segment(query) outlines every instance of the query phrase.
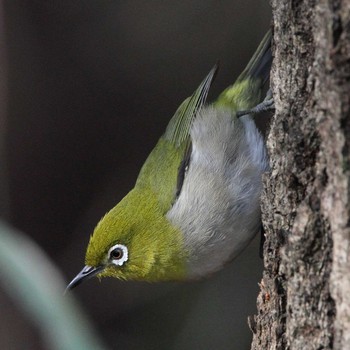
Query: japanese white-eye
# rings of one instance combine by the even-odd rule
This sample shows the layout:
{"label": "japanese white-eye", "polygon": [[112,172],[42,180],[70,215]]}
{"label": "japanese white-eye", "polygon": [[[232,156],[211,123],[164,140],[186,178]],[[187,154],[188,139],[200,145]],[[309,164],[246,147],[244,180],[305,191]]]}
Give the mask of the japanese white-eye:
{"label": "japanese white-eye", "polygon": [[125,280],[159,281],[197,279],[217,271],[244,249],[261,228],[260,208],[260,196],[262,188],[262,174],[269,168],[264,141],[250,114],[238,113],[243,110],[249,111],[259,102],[263,83],[268,79],[271,63],[270,34],[268,32],[247,66],[233,85],[222,92],[214,103],[206,105],[206,98],[217,69],[215,65],[194,93],[182,103],[170,121],[164,133],[142,167],[134,188],[113,208],[98,223],[88,244],[84,269],[72,280],[66,289],[71,289],[84,280],[93,276],[104,277],[110,276]]}

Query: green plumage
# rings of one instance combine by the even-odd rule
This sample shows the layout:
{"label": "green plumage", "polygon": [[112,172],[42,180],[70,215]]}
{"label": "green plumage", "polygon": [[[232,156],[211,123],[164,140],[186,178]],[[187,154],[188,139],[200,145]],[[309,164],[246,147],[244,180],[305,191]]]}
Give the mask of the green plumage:
{"label": "green plumage", "polygon": [[86,265],[97,266],[106,258],[108,250],[113,244],[120,243],[128,246],[130,254],[130,261],[122,269],[107,268],[99,276],[112,276],[123,279],[139,279],[151,281],[169,279],[185,279],[185,259],[186,253],[183,249],[181,232],[166,219],[166,215],[176,197],[177,183],[179,168],[189,145],[189,130],[196,113],[205,101],[211,82],[218,67],[214,67],[192,96],[185,100],[176,112],[169,124],[164,135],[160,139],[143,166],[137,179],[135,187],[121,202],[102,218],[90,240],[86,256]]}
{"label": "green plumage", "polygon": [[[186,260],[188,252],[184,249],[182,232],[168,221],[166,215],[177,197],[179,171],[182,162],[190,150],[191,143],[189,133],[194,118],[205,102],[212,81],[217,69],[216,65],[197,89],[194,94],[183,102],[171,120],[165,132],[147,159],[141,170],[134,189],[118,204],[102,218],[91,237],[86,255],[86,266],[105,266],[104,270],[97,276],[110,276],[123,279],[146,280],[150,281],[182,279],[186,279]],[[251,108],[259,101],[262,82],[264,75],[259,71],[262,59],[269,47],[270,33],[268,33],[245,70],[237,80],[235,84],[228,88],[222,93],[214,104],[216,108],[229,107],[232,111],[245,110]],[[109,263],[107,254],[110,247],[116,244],[122,244],[128,247],[129,255],[128,260],[124,265],[119,267]]]}
{"label": "green plumage", "polygon": [[92,237],[91,237],[86,256],[86,265],[93,266],[99,266],[107,263],[107,253],[109,248],[117,243],[127,246],[129,251],[129,260],[122,268],[117,268],[113,265],[106,268],[100,275],[116,277],[122,279],[154,281],[166,279],[178,280],[185,278],[185,259],[182,247],[182,239],[181,232],[170,224],[166,218],[158,200],[157,194],[148,186],[136,186],[130,193],[99,222]]}
{"label": "green plumage", "polygon": [[261,96],[261,87],[268,78],[270,69],[271,59],[270,47],[271,43],[271,31],[268,31],[265,35],[259,46],[246,67],[236,80],[234,84],[230,86],[220,94],[215,103],[216,106],[224,106],[236,111],[249,110],[259,103]]}

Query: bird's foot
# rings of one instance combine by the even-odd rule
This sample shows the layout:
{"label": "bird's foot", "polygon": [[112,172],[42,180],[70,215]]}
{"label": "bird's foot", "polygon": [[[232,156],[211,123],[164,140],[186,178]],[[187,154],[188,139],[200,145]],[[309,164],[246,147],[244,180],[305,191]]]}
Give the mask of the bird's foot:
{"label": "bird's foot", "polygon": [[258,114],[264,112],[273,111],[275,110],[275,106],[274,101],[271,90],[270,88],[267,92],[265,99],[260,103],[251,109],[250,110],[238,111],[237,114],[237,118],[241,117],[245,115],[253,115]]}

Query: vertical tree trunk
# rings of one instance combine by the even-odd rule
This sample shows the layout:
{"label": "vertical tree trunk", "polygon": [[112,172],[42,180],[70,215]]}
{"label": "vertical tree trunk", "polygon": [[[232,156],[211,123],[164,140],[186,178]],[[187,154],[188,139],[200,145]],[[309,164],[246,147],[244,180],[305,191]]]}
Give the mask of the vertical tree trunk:
{"label": "vertical tree trunk", "polygon": [[252,349],[350,349],[350,188],[349,184],[350,156],[350,0],[272,0],[274,27],[274,61],[271,79],[276,108],[268,140],[268,147],[271,160],[271,172],[264,177],[265,189],[262,200],[263,222],[266,232],[266,242],[264,248],[264,259],[265,269],[258,298],[258,312],[251,326],[254,333]]}

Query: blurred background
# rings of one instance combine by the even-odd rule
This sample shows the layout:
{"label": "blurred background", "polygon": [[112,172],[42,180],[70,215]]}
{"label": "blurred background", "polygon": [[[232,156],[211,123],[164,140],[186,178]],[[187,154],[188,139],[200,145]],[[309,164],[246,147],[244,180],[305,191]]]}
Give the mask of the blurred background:
{"label": "blurred background", "polygon": [[[232,83],[248,61],[269,26],[271,16],[268,1],[258,0],[192,1],[34,0],[30,1],[2,0],[1,5],[0,46],[0,200],[2,217],[29,235],[51,257],[68,282],[81,270],[89,237],[95,225],[102,215],[122,198],[134,184],[139,170],[179,104],[192,93],[217,60],[220,60],[220,70],[209,97],[213,99],[223,88]],[[104,342],[112,349],[250,349],[251,336],[246,317],[256,312],[255,302],[263,264],[258,256],[259,242],[257,238],[242,255],[211,279],[194,283],[172,283],[150,284],[91,279],[73,292]],[[0,349],[46,349],[40,334],[26,315],[4,291],[0,283]]]}

